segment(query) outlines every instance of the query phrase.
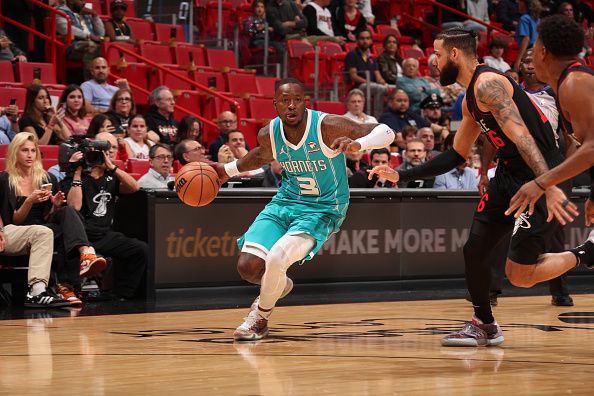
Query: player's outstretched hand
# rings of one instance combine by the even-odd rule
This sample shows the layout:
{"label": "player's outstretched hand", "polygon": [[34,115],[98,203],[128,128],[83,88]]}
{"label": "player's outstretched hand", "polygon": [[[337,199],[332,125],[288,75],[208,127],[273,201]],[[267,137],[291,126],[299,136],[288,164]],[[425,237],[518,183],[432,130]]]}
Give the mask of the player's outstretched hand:
{"label": "player's outstretched hand", "polygon": [[344,152],[355,153],[361,150],[361,146],[360,143],[347,137],[340,137],[335,139],[330,148],[337,151]]}
{"label": "player's outstretched hand", "polygon": [[228,181],[229,177],[225,169],[223,164],[216,162],[208,161],[208,164],[214,168],[218,175],[219,179],[220,185],[222,185]]}
{"label": "player's outstretched hand", "polygon": [[367,170],[369,174],[367,179],[371,180],[375,174],[380,178],[388,180],[396,184],[399,180],[399,173],[395,170],[389,166],[385,165],[381,165],[377,166],[370,170]]}
{"label": "player's outstretched hand", "polygon": [[[564,192],[555,185],[546,189],[546,201],[548,213],[547,223],[555,218],[563,225],[573,221],[579,213],[576,205],[569,201]],[[513,217],[517,218],[528,209],[529,216],[533,214],[535,204],[543,193],[542,189],[533,181],[523,185],[513,197],[510,201],[510,205],[508,209],[504,214],[508,215],[515,213]]]}

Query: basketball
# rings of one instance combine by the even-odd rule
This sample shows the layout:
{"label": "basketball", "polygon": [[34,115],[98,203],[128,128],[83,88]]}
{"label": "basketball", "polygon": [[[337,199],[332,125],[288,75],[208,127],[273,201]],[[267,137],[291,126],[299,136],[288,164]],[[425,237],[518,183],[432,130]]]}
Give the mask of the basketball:
{"label": "basketball", "polygon": [[204,163],[196,162],[192,162],[182,167],[177,174],[175,182],[175,187],[177,194],[181,201],[188,205],[196,207],[207,205],[213,201],[219,191],[220,185],[217,172],[210,166]]}

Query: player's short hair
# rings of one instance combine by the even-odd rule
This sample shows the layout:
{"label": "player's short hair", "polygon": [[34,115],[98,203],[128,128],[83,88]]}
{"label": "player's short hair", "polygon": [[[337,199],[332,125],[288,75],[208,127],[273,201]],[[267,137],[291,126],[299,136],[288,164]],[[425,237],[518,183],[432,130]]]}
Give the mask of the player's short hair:
{"label": "player's short hair", "polygon": [[441,40],[445,43],[443,45],[448,49],[456,48],[468,55],[477,56],[477,33],[472,30],[461,28],[453,28],[441,32],[436,36],[435,40]]}
{"label": "player's short hair", "polygon": [[554,15],[542,19],[538,27],[538,38],[543,43],[544,47],[556,57],[575,57],[583,50],[585,36],[583,30],[576,21],[563,15]]}
{"label": "player's short hair", "polygon": [[298,79],[289,77],[290,78],[285,78],[277,81],[275,84],[275,95],[281,86],[288,84],[295,84],[301,87],[301,89],[305,90],[305,85],[299,80]]}

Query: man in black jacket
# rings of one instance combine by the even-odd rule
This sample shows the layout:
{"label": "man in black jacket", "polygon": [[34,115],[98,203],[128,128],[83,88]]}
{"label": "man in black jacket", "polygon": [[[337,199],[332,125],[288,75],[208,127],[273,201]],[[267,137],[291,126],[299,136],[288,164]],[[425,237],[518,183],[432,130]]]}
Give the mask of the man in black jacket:
{"label": "man in black jacket", "polygon": [[149,96],[149,101],[151,105],[148,110],[145,117],[148,130],[158,134],[160,143],[169,144],[173,144],[177,138],[178,123],[173,117],[175,101],[174,97],[170,89],[165,86],[159,86],[153,90]]}

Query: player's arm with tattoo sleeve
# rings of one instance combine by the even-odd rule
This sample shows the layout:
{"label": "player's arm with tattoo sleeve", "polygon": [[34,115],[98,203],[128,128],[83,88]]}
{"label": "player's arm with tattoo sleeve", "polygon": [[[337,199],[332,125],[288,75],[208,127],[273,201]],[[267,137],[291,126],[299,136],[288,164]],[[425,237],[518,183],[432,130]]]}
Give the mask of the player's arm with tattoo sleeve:
{"label": "player's arm with tattoo sleeve", "polygon": [[395,134],[393,130],[384,124],[359,124],[345,117],[334,115],[327,115],[322,122],[322,134],[327,145],[330,141],[329,147],[333,150],[355,152],[370,149],[387,147],[395,140]]}
{"label": "player's arm with tattoo sleeve", "polygon": [[517,106],[513,100],[513,86],[506,78],[495,73],[484,73],[479,77],[475,86],[475,93],[479,108],[484,112],[490,112],[494,117],[503,131],[517,147],[520,154],[532,171],[538,176],[545,173],[548,169],[547,163],[526,126],[521,116]]}

